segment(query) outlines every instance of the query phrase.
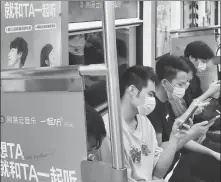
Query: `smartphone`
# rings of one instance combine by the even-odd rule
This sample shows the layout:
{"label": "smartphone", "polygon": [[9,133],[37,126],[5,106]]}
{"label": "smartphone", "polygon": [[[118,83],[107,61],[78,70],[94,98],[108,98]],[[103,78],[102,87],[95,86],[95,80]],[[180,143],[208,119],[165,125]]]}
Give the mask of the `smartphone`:
{"label": "smartphone", "polygon": [[184,124],[190,125],[190,122],[189,117],[190,119],[199,106],[197,105],[195,105],[193,109],[188,113],[183,122],[180,126],[179,128],[182,129],[184,128],[183,125]]}
{"label": "smartphone", "polygon": [[208,124],[212,123],[212,122],[216,121],[216,119],[220,118],[220,115],[218,115],[216,116],[209,121],[208,120]]}

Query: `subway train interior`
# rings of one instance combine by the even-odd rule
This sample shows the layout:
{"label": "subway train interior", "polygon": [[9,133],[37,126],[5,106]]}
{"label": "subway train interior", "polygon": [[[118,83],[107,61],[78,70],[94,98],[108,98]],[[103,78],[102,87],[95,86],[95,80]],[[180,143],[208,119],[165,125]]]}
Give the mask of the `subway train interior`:
{"label": "subway train interior", "polygon": [[6,1],[1,1],[1,140],[1,182],[8,182],[173,182],[220,182],[220,100],[220,34],[221,22],[220,17],[221,1],[54,1]]}

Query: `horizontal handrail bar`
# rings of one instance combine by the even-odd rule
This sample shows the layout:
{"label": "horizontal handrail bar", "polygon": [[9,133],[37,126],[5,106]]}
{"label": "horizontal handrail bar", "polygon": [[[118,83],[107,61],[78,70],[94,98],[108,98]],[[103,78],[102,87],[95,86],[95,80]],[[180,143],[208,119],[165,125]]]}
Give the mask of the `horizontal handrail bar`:
{"label": "horizontal handrail bar", "polygon": [[66,78],[79,78],[79,65],[76,65],[72,66],[54,67],[49,67],[31,68],[13,69],[7,69],[1,70],[1,80],[22,80],[41,79],[47,79]]}
{"label": "horizontal handrail bar", "polygon": [[214,25],[216,26],[201,27],[196,27],[183,29],[173,30],[170,31],[171,35],[173,33],[182,33],[191,32],[200,31],[211,30],[215,29],[213,30],[217,29],[220,29],[221,27],[220,25]]}
{"label": "horizontal handrail bar", "polygon": [[80,75],[85,76],[104,76],[108,74],[108,69],[106,65],[104,64],[92,64],[94,65],[80,66],[79,67],[79,71]]}
{"label": "horizontal handrail bar", "polygon": [[7,69],[1,70],[1,80],[21,80],[42,79],[48,79],[75,78],[79,78],[81,74],[82,75],[95,76],[105,76],[108,72],[108,70],[105,64],[99,64],[95,65],[90,65],[86,66],[80,65],[76,65],[57,67],[48,67],[32,68],[12,69]]}

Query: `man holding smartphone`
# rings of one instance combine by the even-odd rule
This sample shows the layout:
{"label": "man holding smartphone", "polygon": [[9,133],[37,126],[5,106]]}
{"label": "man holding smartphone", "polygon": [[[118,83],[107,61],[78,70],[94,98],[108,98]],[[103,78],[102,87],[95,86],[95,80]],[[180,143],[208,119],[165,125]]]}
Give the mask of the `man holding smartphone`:
{"label": "man holding smartphone", "polygon": [[[167,147],[168,136],[169,136],[171,132],[172,126],[176,118],[168,101],[171,97],[175,99],[179,99],[183,97],[188,84],[188,76],[189,68],[182,59],[185,58],[168,55],[163,57],[156,63],[156,72],[160,83],[156,87],[156,106],[153,112],[147,116],[152,123],[156,131],[157,135],[157,139],[159,144],[162,148]],[[220,168],[220,154],[195,142],[192,140],[183,146],[186,150],[186,151],[181,150],[182,157],[181,155],[180,161],[175,169],[172,178],[169,180],[172,182],[187,182],[195,181],[192,176],[194,176],[207,182],[216,181],[220,181],[220,176],[219,172]],[[188,139],[185,140],[194,139],[206,132],[213,123],[208,124],[206,120],[205,122],[199,123],[192,126],[189,133]],[[210,164],[215,168],[213,170],[208,169],[208,164]],[[178,160],[180,152],[177,155],[177,160]],[[183,140],[183,144],[186,142]],[[202,173],[198,173],[199,170]]]}

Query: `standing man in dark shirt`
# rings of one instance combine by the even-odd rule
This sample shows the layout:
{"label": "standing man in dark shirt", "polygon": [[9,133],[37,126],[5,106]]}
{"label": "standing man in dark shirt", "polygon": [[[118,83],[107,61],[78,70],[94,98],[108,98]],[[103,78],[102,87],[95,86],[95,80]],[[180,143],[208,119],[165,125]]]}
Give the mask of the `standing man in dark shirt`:
{"label": "standing man in dark shirt", "polygon": [[[177,57],[169,55],[163,57],[157,62],[156,67],[156,72],[160,82],[156,87],[156,106],[154,110],[148,117],[152,123],[156,131],[158,143],[163,148],[167,146],[167,142],[171,132],[172,126],[176,118],[168,101],[168,98],[172,97],[175,98],[182,98],[185,93],[185,89],[187,88],[189,67],[180,59],[184,59],[181,57]],[[174,171],[172,178],[170,181],[175,182],[185,182],[196,181],[190,176],[197,176],[197,178],[202,179],[209,182],[214,181],[220,180],[220,175],[218,171],[220,170],[219,162],[220,160],[220,154],[197,143],[191,140],[184,147],[189,150],[192,155],[186,154],[181,157],[178,165]],[[189,137],[193,139],[207,131],[210,126],[207,122],[204,122],[193,125],[189,133]],[[211,162],[215,170],[209,170],[207,164],[208,159]],[[200,171],[198,174],[198,170]]]}
{"label": "standing man in dark shirt", "polygon": [[207,68],[210,62],[214,62],[215,56],[215,55],[212,49],[205,43],[201,41],[193,41],[187,45],[184,51],[184,56],[189,59],[192,63],[192,64],[185,60],[190,67],[193,72],[193,77],[187,90],[184,98],[187,103],[190,98],[192,100],[198,98],[202,95],[202,99],[207,99],[208,97],[212,97],[216,98],[218,94],[219,96],[220,94],[220,83],[215,84],[211,84],[209,89],[203,94],[201,87],[201,83],[200,79],[197,75],[197,73],[202,72],[204,72]]}

